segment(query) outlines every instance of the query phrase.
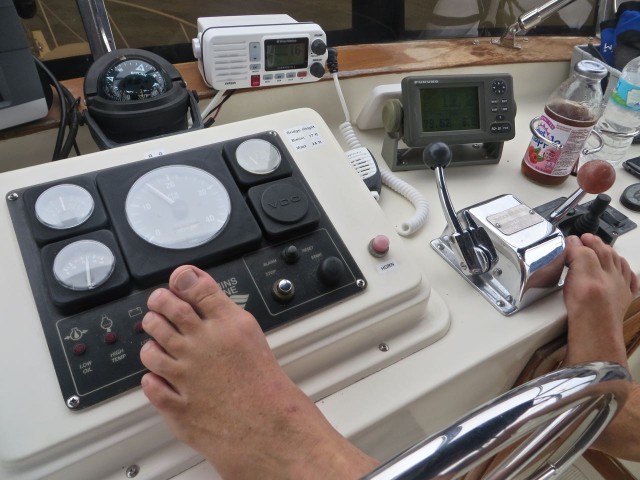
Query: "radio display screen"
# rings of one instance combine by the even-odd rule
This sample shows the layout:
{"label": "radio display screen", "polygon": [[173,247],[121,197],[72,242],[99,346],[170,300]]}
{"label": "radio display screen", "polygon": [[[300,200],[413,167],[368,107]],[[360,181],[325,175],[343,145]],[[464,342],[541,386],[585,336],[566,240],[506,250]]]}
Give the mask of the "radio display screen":
{"label": "radio display screen", "polygon": [[265,40],[265,71],[295,69],[307,67],[308,59],[308,38],[271,39]]}
{"label": "radio display screen", "polygon": [[420,103],[422,122],[422,132],[430,132],[466,130],[480,129],[479,95],[477,86],[466,86],[462,87],[420,88]]}

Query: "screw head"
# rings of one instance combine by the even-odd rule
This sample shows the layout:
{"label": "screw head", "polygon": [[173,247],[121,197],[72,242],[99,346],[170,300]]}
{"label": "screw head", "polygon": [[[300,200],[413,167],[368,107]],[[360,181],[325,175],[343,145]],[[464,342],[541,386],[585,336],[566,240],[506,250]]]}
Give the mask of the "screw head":
{"label": "screw head", "polygon": [[127,478],[133,478],[137,476],[140,471],[140,467],[139,466],[134,464],[128,467],[125,473]]}
{"label": "screw head", "polygon": [[66,400],[66,404],[68,408],[73,409],[77,408],[80,404],[80,399],[77,395],[73,395]]}
{"label": "screw head", "polygon": [[10,201],[14,201],[18,199],[19,198],[19,194],[15,192],[13,192],[7,195],[7,199]]}
{"label": "screw head", "polygon": [[380,343],[378,347],[380,351],[384,352],[388,352],[390,349],[389,345],[385,343]]}
{"label": "screw head", "polygon": [[359,288],[364,289],[366,286],[366,281],[363,279],[357,279],[356,282],[356,286]]}

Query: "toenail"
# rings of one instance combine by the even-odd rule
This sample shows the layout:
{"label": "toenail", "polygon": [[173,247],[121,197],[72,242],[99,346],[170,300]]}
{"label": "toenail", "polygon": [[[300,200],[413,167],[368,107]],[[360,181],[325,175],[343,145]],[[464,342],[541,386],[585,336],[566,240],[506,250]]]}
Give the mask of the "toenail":
{"label": "toenail", "polygon": [[198,278],[196,274],[191,268],[180,273],[176,279],[175,283],[175,287],[179,290],[185,290],[193,286],[196,282]]}

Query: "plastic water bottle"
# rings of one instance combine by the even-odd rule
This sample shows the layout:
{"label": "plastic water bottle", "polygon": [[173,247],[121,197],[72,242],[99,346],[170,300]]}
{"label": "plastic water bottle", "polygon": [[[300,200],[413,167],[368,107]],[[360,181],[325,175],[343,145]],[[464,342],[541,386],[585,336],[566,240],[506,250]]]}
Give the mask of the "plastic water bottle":
{"label": "plastic water bottle", "polygon": [[[595,159],[603,159],[616,166],[624,159],[629,148],[640,127],[640,56],[628,62],[622,71],[618,82],[607,103],[603,114],[595,128],[602,137],[603,141],[603,147],[601,151],[585,156],[584,161]],[[592,137],[588,143],[589,148],[593,146],[594,141]]]}

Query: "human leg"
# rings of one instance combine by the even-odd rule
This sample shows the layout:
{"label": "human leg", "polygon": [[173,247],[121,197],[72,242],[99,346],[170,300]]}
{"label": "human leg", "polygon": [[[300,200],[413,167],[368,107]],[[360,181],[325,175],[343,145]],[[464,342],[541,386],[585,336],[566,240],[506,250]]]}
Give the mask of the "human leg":
{"label": "human leg", "polygon": [[154,338],[141,349],[141,361],[151,371],[142,378],[143,391],[163,416],[176,436],[202,454],[226,478],[357,478],[373,468],[378,463],[354,447],[331,426],[313,403],[283,372],[272,353],[260,328],[253,316],[233,303],[206,272],[191,266],[183,266],[176,269],[171,276],[168,289],[157,289],[148,300],[149,311],[143,321],[144,329]]}

